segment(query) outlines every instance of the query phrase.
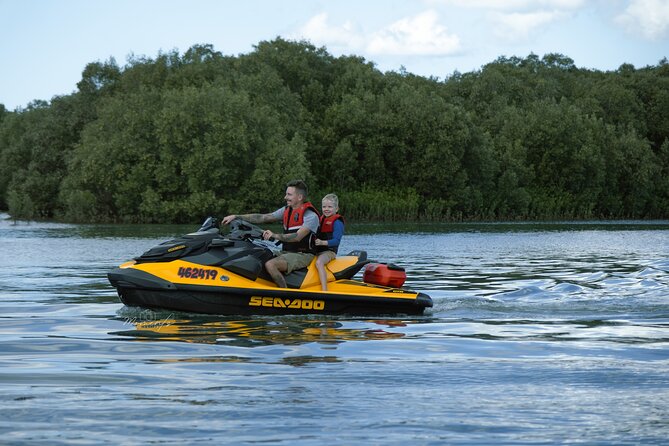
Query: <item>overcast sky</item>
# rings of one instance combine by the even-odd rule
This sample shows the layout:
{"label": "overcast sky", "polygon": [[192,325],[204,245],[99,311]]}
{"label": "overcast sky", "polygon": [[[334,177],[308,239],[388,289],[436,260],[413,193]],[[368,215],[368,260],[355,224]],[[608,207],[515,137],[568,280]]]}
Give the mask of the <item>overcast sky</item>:
{"label": "overcast sky", "polygon": [[251,52],[258,42],[279,37],[297,40],[306,39],[319,46],[325,46],[332,55],[357,54],[374,63],[383,71],[404,69],[418,75],[444,78],[456,71],[465,72],[473,71],[503,55],[525,57],[530,54],[560,53],[572,58],[579,67],[613,71],[626,62],[638,67],[654,65],[669,55],[669,0],[259,0],[0,0],[0,103],[11,111],[36,99],[49,100],[54,96],[73,93],[86,63],[114,58],[123,67],[129,55],[152,57],[176,49],[182,53],[195,44],[212,44],[216,50],[228,56]]}

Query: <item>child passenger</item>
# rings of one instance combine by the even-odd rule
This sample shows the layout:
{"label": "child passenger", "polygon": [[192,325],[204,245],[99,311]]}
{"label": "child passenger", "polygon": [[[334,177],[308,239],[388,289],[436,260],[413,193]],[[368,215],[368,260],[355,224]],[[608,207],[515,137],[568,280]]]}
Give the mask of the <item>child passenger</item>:
{"label": "child passenger", "polygon": [[317,253],[316,265],[318,270],[322,290],[327,292],[327,273],[325,269],[325,265],[335,258],[339,246],[344,232],[345,223],[343,217],[339,215],[338,198],[336,194],[327,194],[322,200],[322,213],[319,228],[315,242]]}

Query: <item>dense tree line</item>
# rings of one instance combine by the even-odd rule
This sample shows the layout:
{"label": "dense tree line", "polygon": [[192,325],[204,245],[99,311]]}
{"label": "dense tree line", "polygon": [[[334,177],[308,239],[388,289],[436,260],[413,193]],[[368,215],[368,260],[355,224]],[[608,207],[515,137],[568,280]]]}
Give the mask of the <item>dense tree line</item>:
{"label": "dense tree line", "polygon": [[421,77],[403,71],[382,73],[371,63],[355,56],[332,57],[325,48],[279,39],[259,43],[248,55],[224,56],[209,45],[195,45],[183,54],[173,51],[153,58],[131,58],[123,68],[113,60],[87,64],[75,92],[9,112],[0,104],[0,206],[16,218],[54,218],[71,221],[192,222],[208,214],[220,215],[248,210],[271,211],[281,204],[286,180],[303,177],[311,186],[313,200],[330,191],[340,194],[343,212],[351,218],[393,220],[664,218],[669,217],[669,63],[639,69],[627,64],[612,72],[578,69],[570,58],[558,54],[498,59],[471,73],[454,73],[444,80]]}

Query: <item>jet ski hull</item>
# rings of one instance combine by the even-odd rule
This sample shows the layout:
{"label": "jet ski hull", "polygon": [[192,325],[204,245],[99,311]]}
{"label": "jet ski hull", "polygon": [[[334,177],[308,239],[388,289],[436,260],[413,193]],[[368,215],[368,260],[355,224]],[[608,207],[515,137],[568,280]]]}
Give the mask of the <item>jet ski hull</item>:
{"label": "jet ski hull", "polygon": [[[333,291],[325,292],[313,290],[306,291],[265,287],[252,288],[204,285],[175,284],[136,270],[125,270],[118,268],[108,274],[111,283],[117,288],[120,300],[126,305],[155,309],[171,310],[192,313],[227,315],[339,314],[364,315],[399,314],[416,315],[423,314],[425,309],[432,306],[432,301],[426,294],[369,284],[353,280],[342,280],[328,284],[332,290],[346,288],[350,292],[344,293]],[[356,293],[349,290],[360,288]]]}
{"label": "jet ski hull", "polygon": [[267,295],[259,296],[251,296],[229,292],[214,293],[207,291],[176,291],[119,289],[120,300],[126,305],[153,309],[170,310],[191,313],[226,315],[289,315],[293,314],[362,315],[402,314],[413,315],[422,315],[426,307],[431,306],[423,295],[415,299],[403,301],[394,300],[390,302],[374,298],[364,298],[341,295],[312,296],[308,298],[287,294],[283,297]]}

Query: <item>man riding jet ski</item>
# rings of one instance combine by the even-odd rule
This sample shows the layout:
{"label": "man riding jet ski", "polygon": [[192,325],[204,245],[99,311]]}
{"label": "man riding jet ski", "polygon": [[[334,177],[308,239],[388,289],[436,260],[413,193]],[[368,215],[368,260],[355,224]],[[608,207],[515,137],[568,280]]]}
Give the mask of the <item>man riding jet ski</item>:
{"label": "man riding jet ski", "polygon": [[269,223],[283,221],[283,234],[276,234],[269,230],[263,231],[263,238],[267,240],[272,239],[283,243],[283,250],[279,255],[267,261],[264,266],[276,284],[283,289],[287,286],[284,275],[296,270],[309,266],[314,257],[313,238],[318,231],[320,215],[313,205],[306,200],[307,194],[307,185],[301,180],[292,180],[286,186],[285,199],[286,205],[271,213],[263,214],[229,215],[222,219],[224,224],[228,224],[238,217],[251,223]]}

